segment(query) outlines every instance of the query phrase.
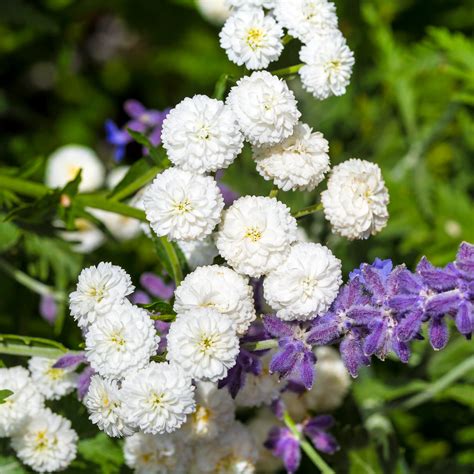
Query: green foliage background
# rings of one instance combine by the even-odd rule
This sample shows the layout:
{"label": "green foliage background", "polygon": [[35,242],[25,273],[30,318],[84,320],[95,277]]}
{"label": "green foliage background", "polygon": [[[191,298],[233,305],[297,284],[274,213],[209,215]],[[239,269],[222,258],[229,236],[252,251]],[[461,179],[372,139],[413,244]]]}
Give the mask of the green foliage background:
{"label": "green foliage background", "polygon": [[[331,235],[320,214],[301,221],[313,240],[327,243],[343,261],[345,272],[377,256],[413,267],[423,254],[440,266],[453,259],[461,240],[474,241],[474,165],[472,154],[474,147],[474,45],[470,37],[474,21],[473,6],[469,0],[336,0],[341,27],[357,59],[351,86],[344,97],[318,102],[302,90],[298,78],[289,81],[299,101],[304,120],[329,138],[333,164],[354,156],[379,163],[391,194],[389,227],[368,241],[351,243]],[[95,149],[111,169],[114,165],[111,148],[105,143],[103,125],[106,117],[124,123],[123,101],[135,97],[151,108],[163,109],[197,93],[212,95],[216,81],[223,72],[238,76],[245,72],[230,63],[218,44],[218,29],[201,18],[191,0],[1,0],[0,7],[0,167],[8,171],[21,166],[23,176],[42,181],[44,158],[60,145],[79,142]],[[389,415],[370,415],[372,409],[426,388],[426,384],[448,373],[474,352],[472,344],[453,336],[447,349],[435,355],[425,342],[415,343],[415,353],[408,367],[395,362],[376,363],[355,381],[350,398],[336,414],[342,451],[330,460],[339,472],[362,473],[471,473],[474,465],[474,373],[470,372],[430,401],[413,410],[392,410]],[[0,223],[0,253],[5,261],[61,291],[68,291],[81,268],[105,259],[124,266],[137,283],[140,272],[161,269],[151,244],[144,237],[122,245],[112,241],[91,255],[79,256],[52,234],[51,216],[41,215],[37,221]],[[38,316],[38,296],[0,272],[0,333],[16,333],[54,338],[75,349],[82,338],[62,307],[62,316],[52,328]],[[100,435],[92,442],[95,431],[87,422],[84,410],[74,399],[54,407],[71,418],[81,432],[80,456],[70,472],[119,472],[122,458],[116,443]],[[257,175],[248,152],[225,173],[224,181],[241,194],[267,194],[272,186]],[[282,197],[294,210],[318,201],[320,188],[313,193],[284,193]],[[0,188],[0,211],[5,215],[24,199]],[[274,69],[298,63],[298,43],[291,42]],[[0,472],[23,472],[2,443]],[[130,146],[127,155],[128,164],[140,157],[140,146]],[[313,472],[308,464],[300,472]],[[15,360],[4,358],[8,366]]]}

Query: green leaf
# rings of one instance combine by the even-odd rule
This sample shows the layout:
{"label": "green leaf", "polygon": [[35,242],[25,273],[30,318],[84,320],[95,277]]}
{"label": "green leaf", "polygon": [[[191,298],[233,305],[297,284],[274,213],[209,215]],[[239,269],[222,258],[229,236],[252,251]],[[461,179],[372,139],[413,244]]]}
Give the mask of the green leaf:
{"label": "green leaf", "polygon": [[132,137],[135,141],[143,146],[147,149],[150,156],[154,164],[158,166],[163,166],[166,162],[167,158],[163,147],[159,146],[158,147],[152,144],[146,135],[132,130],[127,128],[127,131]]}
{"label": "green leaf", "polygon": [[22,467],[21,463],[17,459],[12,456],[0,456],[0,474],[27,474],[28,471]]}
{"label": "green leaf", "polygon": [[20,232],[15,224],[11,222],[3,222],[3,215],[0,214],[0,253],[4,252],[14,246],[18,240],[20,236]]}
{"label": "green leaf", "polygon": [[110,438],[105,433],[100,433],[93,438],[82,440],[78,443],[78,452],[84,459],[96,465],[100,466],[101,472],[105,474],[111,474],[118,473],[123,462],[123,452],[119,445]]}
{"label": "green leaf", "polygon": [[5,403],[6,399],[12,395],[13,395],[13,392],[11,390],[5,389],[0,389],[0,404],[1,404]]}
{"label": "green leaf", "polygon": [[474,389],[472,385],[464,384],[458,384],[450,387],[445,390],[436,396],[436,400],[453,400],[461,404],[465,405],[469,407],[474,408]]}
{"label": "green leaf", "polygon": [[164,314],[176,314],[173,309],[172,305],[169,303],[162,301],[156,301],[148,304],[140,305],[140,306],[150,312],[158,312]]}
{"label": "green leaf", "polygon": [[107,197],[119,200],[129,196],[141,188],[154,178],[156,175],[162,168],[158,166],[151,166],[148,160],[141,158],[132,165],[124,177]]}
{"label": "green leaf", "polygon": [[183,276],[179,257],[175,247],[172,243],[168,241],[166,237],[158,237],[154,235],[153,239],[158,256],[160,260],[168,274],[172,277],[177,287],[183,279]]}
{"label": "green leaf", "polygon": [[45,157],[41,156],[42,157],[36,157],[26,163],[22,167],[18,169],[16,176],[23,178],[23,179],[28,178],[36,174],[43,166],[45,162]]}

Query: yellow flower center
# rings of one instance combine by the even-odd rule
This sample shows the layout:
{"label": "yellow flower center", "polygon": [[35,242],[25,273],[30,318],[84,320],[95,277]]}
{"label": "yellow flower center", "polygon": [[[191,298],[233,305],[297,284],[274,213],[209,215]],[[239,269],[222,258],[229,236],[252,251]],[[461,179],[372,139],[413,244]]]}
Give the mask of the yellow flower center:
{"label": "yellow flower center", "polygon": [[263,30],[258,28],[250,28],[247,32],[246,42],[251,49],[254,50],[262,46],[263,41],[265,34]]}
{"label": "yellow flower center", "polygon": [[73,164],[69,164],[66,171],[68,180],[69,181],[73,180],[81,169],[81,167]]}
{"label": "yellow flower center", "polygon": [[125,344],[125,340],[121,333],[113,333],[110,337],[110,341],[116,345],[120,347],[123,347]]}
{"label": "yellow flower center", "polygon": [[209,351],[213,346],[214,345],[214,341],[212,337],[208,336],[202,336],[199,344],[201,352],[205,353]]}
{"label": "yellow flower center", "polygon": [[259,228],[255,226],[250,226],[252,227],[247,227],[246,230],[244,237],[249,239],[253,242],[256,242],[261,239],[262,235],[262,233]]}
{"label": "yellow flower center", "polygon": [[191,211],[192,209],[191,203],[187,197],[183,201],[177,202],[174,203],[174,207],[175,213],[180,214],[184,214]]}
{"label": "yellow flower center", "polygon": [[55,368],[51,367],[46,372],[47,377],[48,377],[52,380],[59,380],[63,377],[64,373],[64,370],[59,368]]}
{"label": "yellow flower center", "polygon": [[43,430],[36,433],[35,442],[35,451],[42,451],[48,448],[48,444],[49,444],[48,440],[46,436],[46,430]]}

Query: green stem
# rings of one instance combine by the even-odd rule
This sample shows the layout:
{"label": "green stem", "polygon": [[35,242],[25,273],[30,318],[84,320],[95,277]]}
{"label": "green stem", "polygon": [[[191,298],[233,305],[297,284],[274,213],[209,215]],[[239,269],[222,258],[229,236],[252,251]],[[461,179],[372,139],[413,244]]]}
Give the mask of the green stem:
{"label": "green stem", "polygon": [[299,441],[301,447],[308,457],[319,470],[324,474],[336,474],[334,470],[329,466],[317,452],[310,443],[306,440],[297,427],[295,423],[287,411],[285,411],[283,417],[284,422],[288,428],[292,433]]}
{"label": "green stem", "polygon": [[244,346],[247,350],[251,351],[255,351],[271,349],[279,347],[278,346],[278,341],[273,339],[269,339],[269,340],[260,341],[256,342],[250,342],[245,344]]}
{"label": "green stem", "polygon": [[153,320],[163,321],[168,322],[172,322],[176,319],[176,315],[174,314],[161,314],[157,315],[150,315],[150,318]]}
{"label": "green stem", "polygon": [[292,214],[296,219],[301,218],[306,216],[317,212],[323,209],[322,203],[318,203],[311,206],[307,207],[295,212]]}
{"label": "green stem", "polygon": [[116,201],[109,199],[102,195],[85,195],[77,195],[75,198],[76,202],[84,207],[88,207],[108,211],[130,217],[146,222],[145,212],[141,210]]}
{"label": "green stem", "polygon": [[279,188],[276,186],[274,186],[270,192],[269,195],[270,198],[276,198],[278,196]]}
{"label": "green stem", "polygon": [[130,196],[147,184],[163,169],[155,165],[134,181],[129,184],[115,194],[109,199],[116,201],[120,201]]}
{"label": "green stem", "polygon": [[51,296],[57,301],[65,301],[65,296],[63,293],[55,291],[55,289],[45,284],[34,279],[25,273],[18,269],[14,267],[4,260],[0,258],[0,269],[1,269],[19,283],[36,293],[40,295],[47,296]]}
{"label": "green stem", "polygon": [[31,197],[41,197],[50,192],[50,189],[43,185],[39,183],[35,183],[30,181],[18,178],[12,176],[4,175],[0,174],[0,189],[7,189],[11,191],[15,192],[19,194]]}
{"label": "green stem", "polygon": [[272,71],[269,71],[273,74],[279,76],[287,76],[296,74],[301,68],[304,64],[299,64],[292,66]]}
{"label": "green stem", "polygon": [[282,42],[283,43],[281,44],[286,45],[291,42],[294,38],[294,37],[289,34],[287,34],[283,37]]}
{"label": "green stem", "polygon": [[428,386],[425,390],[409,398],[394,408],[399,408],[408,410],[416,407],[432,399],[437,394],[450,386],[454,382],[466,374],[469,370],[474,369],[474,356],[471,356],[460,364],[455,368],[433,383]]}
{"label": "green stem", "polygon": [[81,352],[69,350],[59,342],[53,340],[37,337],[24,336],[13,334],[0,334],[0,354],[32,357],[33,356],[38,356],[52,358],[58,358],[62,356],[66,353],[73,354],[78,354]]}
{"label": "green stem", "polygon": [[175,283],[176,287],[178,287],[182,280],[183,276],[180,263],[179,258],[173,245],[166,237],[160,237],[161,243],[163,248],[166,253],[170,263],[172,271],[172,275],[170,275],[173,279]]}

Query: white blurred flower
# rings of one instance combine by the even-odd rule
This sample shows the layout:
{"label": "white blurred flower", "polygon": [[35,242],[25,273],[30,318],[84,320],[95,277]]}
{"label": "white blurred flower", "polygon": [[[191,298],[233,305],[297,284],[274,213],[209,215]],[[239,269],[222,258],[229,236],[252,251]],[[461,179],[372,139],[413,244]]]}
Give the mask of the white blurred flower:
{"label": "white blurred flower", "polygon": [[109,172],[106,181],[107,188],[111,190],[113,189],[120,183],[127,173],[129,171],[130,167],[126,165],[122,165],[114,168]]}
{"label": "white blurred flower", "polygon": [[88,327],[88,331],[85,336],[86,356],[92,368],[103,377],[123,378],[129,371],[135,371],[147,365],[151,356],[156,353],[160,339],[156,332],[153,322],[146,311],[126,301],[124,303],[111,307],[107,314],[103,315]]}
{"label": "white blurred flower", "polygon": [[226,0],[229,6],[233,7],[237,9],[244,8],[259,8],[257,7],[273,8],[275,0]]}
{"label": "white blurred flower", "polygon": [[325,173],[329,172],[329,144],[320,132],[312,132],[311,127],[303,123],[298,123],[295,127],[292,135],[280,143],[272,146],[262,147],[254,146],[253,155],[259,174],[267,180],[273,180],[276,186],[284,191],[295,190],[303,190],[312,191],[324,178]]}
{"label": "white blurred flower", "polygon": [[238,334],[244,334],[251,323],[256,317],[253,298],[253,290],[247,279],[229,268],[217,265],[198,267],[194,272],[187,275],[175,292],[175,298],[174,309],[178,314],[198,308],[214,308],[220,313],[229,317],[232,321]]}
{"label": "white blurred flower", "polygon": [[385,227],[389,216],[387,208],[389,201],[389,195],[382,176],[380,168],[377,164],[357,159],[350,159],[333,168],[325,191],[320,194],[326,218],[330,221],[334,232],[349,239],[366,239],[371,235],[375,234]]}
{"label": "white blurred flower", "polygon": [[285,81],[265,71],[259,71],[240,79],[228,94],[227,102],[235,113],[242,131],[247,139],[253,144],[261,145],[278,143],[292,134],[293,129],[301,115],[297,108],[297,103],[293,93],[288,87]]}
{"label": "white blurred flower", "polygon": [[189,376],[198,380],[206,380],[214,382],[224,378],[229,368],[234,367],[239,350],[239,343],[232,320],[228,316],[221,314],[214,309],[206,308],[197,308],[178,315],[176,319],[171,325],[167,337],[168,359],[180,365]]}
{"label": "white blurred flower", "polygon": [[105,379],[98,375],[94,375],[91,379],[88,391],[83,401],[89,413],[89,419],[110,437],[118,437],[129,436],[133,434],[135,430],[124,421],[124,406],[125,402],[116,380],[109,379]]}
{"label": "white blurred flower", "polygon": [[264,69],[273,61],[277,60],[283,51],[283,45],[281,39],[283,36],[283,30],[271,15],[265,15],[263,9],[241,9],[230,16],[226,22],[220,33],[220,45],[226,52],[230,60],[238,65],[244,65],[249,69]]}
{"label": "white blurred flower", "polygon": [[74,179],[80,170],[82,170],[82,177],[79,189],[82,192],[88,192],[93,191],[99,188],[103,185],[105,176],[105,169],[103,164],[94,151],[87,147],[79,145],[66,145],[56,150],[49,158],[46,166],[45,179],[46,185],[53,188],[61,188]]}
{"label": "white blurred flower", "polygon": [[146,189],[143,198],[147,218],[152,228],[158,236],[166,236],[171,240],[201,240],[212,233],[213,229],[219,222],[224,204],[222,196],[213,177],[197,175],[175,168],[170,168],[157,175],[151,186]]}
{"label": "white blurred flower", "polygon": [[122,389],[123,397],[127,401],[125,413],[126,419],[130,424],[137,427],[145,433],[154,434],[170,433],[181,427],[191,413],[195,410],[194,389],[189,378],[177,364],[159,363],[152,362],[143,369],[131,373],[122,381]]}
{"label": "white blurred flower", "polygon": [[31,378],[39,390],[47,400],[57,400],[73,391],[76,387],[77,375],[74,371],[74,367],[70,368],[54,368],[53,366],[58,360],[42,357],[31,357],[28,362],[28,366],[31,373]]}
{"label": "white blurred flower", "polygon": [[34,413],[26,424],[12,437],[11,444],[19,459],[25,464],[30,467],[35,471],[40,473],[60,471],[66,469],[76,456],[76,450],[78,438],[77,434],[71,427],[70,421],[61,416],[53,413],[50,409],[46,408]]}
{"label": "white blurred flower", "polygon": [[[137,219],[117,213],[94,209],[90,211],[93,216],[100,220],[117,240],[122,241],[130,240],[140,234],[141,230],[141,222]],[[134,207],[133,202],[129,202],[128,205]]]}
{"label": "white blurred flower", "polygon": [[137,433],[125,439],[124,448],[124,455],[127,466],[133,469],[135,474],[186,474],[188,461],[190,456],[189,449],[185,444],[180,442],[177,437],[169,434],[155,435],[141,433]]}
{"label": "white blurred flower", "polygon": [[291,35],[299,39],[304,43],[308,42],[316,35],[320,35],[337,28],[338,22],[335,4],[326,0],[275,0],[275,15],[280,24],[286,28]]}
{"label": "white blurred flower", "polygon": [[3,390],[9,390],[14,393],[6,398],[0,406],[0,438],[11,435],[16,432],[29,415],[34,415],[43,408],[44,403],[44,399],[36,386],[30,377],[29,371],[19,365],[11,368],[0,368],[0,388]]}
{"label": "white blurred flower", "polygon": [[196,452],[195,458],[196,464],[196,473],[235,474],[255,474],[255,467],[258,457],[258,452],[253,438],[249,430],[244,425],[239,422],[235,422],[227,427],[226,431],[220,436],[216,440],[200,445]]}
{"label": "white blurred flower", "polygon": [[78,323],[79,327],[84,328],[96,320],[102,315],[108,313],[113,305],[122,303],[126,297],[134,291],[130,276],[120,267],[107,262],[100,262],[97,266],[93,266],[83,269],[79,275],[76,290],[69,295],[70,307],[71,314]]}
{"label": "white blurred flower", "polygon": [[258,407],[262,405],[270,405],[279,395],[283,384],[280,383],[278,374],[274,373],[270,374],[269,367],[271,359],[274,354],[273,352],[269,352],[261,357],[262,369],[262,373],[258,375],[255,375],[251,373],[246,374],[245,383],[237,395],[235,401],[238,406],[249,407]]}
{"label": "white blurred flower", "polygon": [[76,230],[72,231],[63,231],[59,232],[59,236],[66,241],[73,243],[72,248],[75,252],[83,254],[89,254],[101,246],[105,242],[105,237],[102,231],[95,225],[88,220],[83,218],[77,218],[74,222]]}
{"label": "white blurred flower", "polygon": [[204,18],[217,25],[223,24],[230,14],[230,9],[225,0],[197,0],[197,5],[198,9]]}
{"label": "white blurred flower", "polygon": [[311,319],[327,311],[338,293],[339,288],[342,283],[341,263],[327,247],[312,242],[305,243],[301,242],[293,245],[287,259],[274,271],[268,274],[264,282],[264,296],[269,305],[275,310],[278,317],[284,320],[298,320],[302,321]]}
{"label": "white blurred flower", "polygon": [[258,277],[273,270],[282,264],[289,252],[291,243],[296,240],[296,221],[292,216],[287,206],[273,198],[258,196],[246,196],[239,199],[225,212],[216,237],[216,244],[221,256],[238,272],[254,277]]}
{"label": "white blurred flower", "polygon": [[190,270],[195,270],[197,267],[205,265],[210,265],[218,254],[219,253],[211,235],[203,240],[199,241],[186,241],[180,240],[176,242],[183,253],[189,266]]}
{"label": "white blurred flower", "polygon": [[191,441],[200,441],[214,439],[230,425],[234,419],[235,413],[235,405],[229,393],[226,389],[218,389],[216,384],[209,382],[198,382],[196,388],[195,394],[196,402],[196,410],[189,416],[187,421],[183,427],[184,431]]}
{"label": "white blurred flower", "polygon": [[162,137],[163,145],[167,151],[169,159],[178,167],[184,170],[201,174],[228,167],[242,150],[243,144],[243,137],[240,131],[233,111],[221,101],[202,95],[196,95],[191,98],[186,98],[170,111],[163,123]]}
{"label": "white blurred flower", "polygon": [[303,87],[317,98],[323,100],[333,95],[338,96],[344,95],[349,84],[353,66],[355,62],[353,53],[349,48],[343,35],[336,29],[333,33],[323,36],[318,36],[306,45],[301,48],[300,55],[300,59],[304,64],[299,71]]}

